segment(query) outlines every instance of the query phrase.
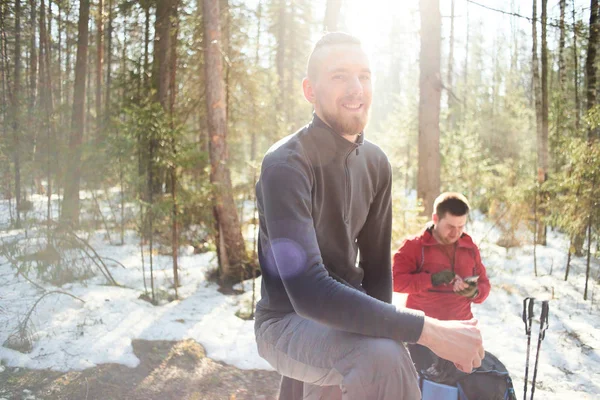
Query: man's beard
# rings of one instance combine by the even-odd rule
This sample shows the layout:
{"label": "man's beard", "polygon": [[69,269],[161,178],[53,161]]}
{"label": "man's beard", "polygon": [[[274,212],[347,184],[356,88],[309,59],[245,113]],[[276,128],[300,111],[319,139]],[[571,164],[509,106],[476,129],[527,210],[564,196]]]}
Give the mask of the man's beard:
{"label": "man's beard", "polygon": [[338,114],[330,113],[324,108],[322,108],[325,122],[337,133],[341,135],[352,135],[361,133],[364,129],[368,120],[368,111],[366,112],[348,116],[342,116]]}

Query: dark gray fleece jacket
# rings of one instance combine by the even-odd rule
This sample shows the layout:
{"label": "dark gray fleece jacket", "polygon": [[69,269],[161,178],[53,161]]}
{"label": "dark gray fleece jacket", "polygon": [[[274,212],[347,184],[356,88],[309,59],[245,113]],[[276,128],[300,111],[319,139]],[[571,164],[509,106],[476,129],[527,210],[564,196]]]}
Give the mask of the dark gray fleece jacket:
{"label": "dark gray fleece jacket", "polygon": [[[421,312],[410,310],[399,311],[390,304],[392,297],[391,253],[391,168],[386,156],[381,149],[360,135],[356,143],[351,143],[336,133],[315,115],[311,123],[294,134],[279,141],[267,153],[262,164],[261,175],[256,187],[260,224],[259,245],[259,258],[262,274],[262,290],[256,313],[256,327],[271,318],[277,318],[292,312],[340,330],[376,337],[382,337],[409,342],[416,342],[421,334],[424,318]],[[356,264],[358,253],[361,259]]]}

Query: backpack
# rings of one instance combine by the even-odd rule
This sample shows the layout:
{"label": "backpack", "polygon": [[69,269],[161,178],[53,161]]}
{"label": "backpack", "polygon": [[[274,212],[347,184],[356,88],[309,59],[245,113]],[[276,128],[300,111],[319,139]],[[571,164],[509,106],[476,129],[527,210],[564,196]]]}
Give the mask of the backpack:
{"label": "backpack", "polygon": [[435,361],[427,370],[419,371],[423,400],[517,400],[510,376],[506,368],[497,357],[486,351],[485,357],[482,361],[482,365],[471,373],[467,374],[457,369],[452,362],[440,358],[434,355]]}

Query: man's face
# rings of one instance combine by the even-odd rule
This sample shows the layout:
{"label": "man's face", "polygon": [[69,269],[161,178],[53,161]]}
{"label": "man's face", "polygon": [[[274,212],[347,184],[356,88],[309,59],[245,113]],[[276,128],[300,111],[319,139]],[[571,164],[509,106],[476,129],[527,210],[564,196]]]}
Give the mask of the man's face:
{"label": "man's face", "polygon": [[371,73],[367,56],[360,46],[350,44],[331,46],[321,49],[319,56],[320,62],[317,67],[315,77],[307,78],[303,84],[306,98],[313,104],[317,115],[340,135],[355,135],[362,132],[367,122],[372,99],[372,92]]}
{"label": "man's face", "polygon": [[453,244],[459,239],[463,232],[467,219],[467,215],[457,216],[447,213],[440,219],[436,213],[434,213],[432,218],[435,225],[434,228],[435,238],[442,244]]}

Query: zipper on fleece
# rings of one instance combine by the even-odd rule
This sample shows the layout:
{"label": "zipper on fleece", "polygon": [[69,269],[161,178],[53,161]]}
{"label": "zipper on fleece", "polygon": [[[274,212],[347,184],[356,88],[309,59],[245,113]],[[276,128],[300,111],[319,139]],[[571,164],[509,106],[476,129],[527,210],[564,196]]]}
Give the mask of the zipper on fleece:
{"label": "zipper on fleece", "polygon": [[351,187],[351,183],[350,174],[348,166],[348,159],[354,150],[358,156],[358,144],[356,147],[348,152],[345,157],[344,161],[345,179],[345,191],[343,213],[343,219],[346,224],[350,223],[349,222],[349,215],[350,197],[352,188]]}

